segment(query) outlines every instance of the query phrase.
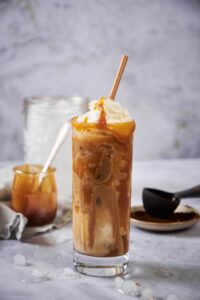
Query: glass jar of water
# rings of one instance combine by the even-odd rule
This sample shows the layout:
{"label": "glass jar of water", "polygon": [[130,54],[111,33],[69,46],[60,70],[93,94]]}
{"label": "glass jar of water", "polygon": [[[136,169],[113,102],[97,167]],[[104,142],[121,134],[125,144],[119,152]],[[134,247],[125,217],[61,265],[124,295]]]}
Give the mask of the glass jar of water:
{"label": "glass jar of water", "polygon": [[[89,99],[76,96],[71,97],[35,97],[24,100],[24,159],[26,163],[32,163],[43,164],[45,163],[61,127],[65,122],[70,120],[73,116],[82,114],[87,111]],[[60,202],[71,201],[71,166],[72,162],[71,155],[72,148],[70,135],[69,134],[58,153],[53,163],[57,170],[58,200]]]}

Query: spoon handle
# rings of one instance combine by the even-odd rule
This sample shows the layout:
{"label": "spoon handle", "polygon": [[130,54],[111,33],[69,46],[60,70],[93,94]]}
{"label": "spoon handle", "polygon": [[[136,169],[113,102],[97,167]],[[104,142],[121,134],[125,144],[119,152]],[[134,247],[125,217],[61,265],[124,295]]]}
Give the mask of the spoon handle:
{"label": "spoon handle", "polygon": [[70,126],[69,123],[70,122],[66,122],[61,128],[58,135],[56,140],[51,151],[47,160],[43,168],[39,178],[39,186],[40,186],[43,180],[43,178],[49,167],[52,163],[60,147],[64,141],[69,131]]}
{"label": "spoon handle", "polygon": [[175,196],[178,198],[189,198],[200,197],[200,185],[193,187],[189,189],[175,193]]}

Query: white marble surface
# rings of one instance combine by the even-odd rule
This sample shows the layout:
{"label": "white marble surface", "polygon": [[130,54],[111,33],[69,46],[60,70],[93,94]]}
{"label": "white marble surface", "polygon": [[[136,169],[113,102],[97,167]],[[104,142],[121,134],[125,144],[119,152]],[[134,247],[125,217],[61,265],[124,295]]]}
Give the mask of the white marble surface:
{"label": "white marble surface", "polygon": [[123,53],[129,54],[129,61],[119,91],[117,99],[129,109],[137,124],[135,143],[135,157],[142,159],[189,157],[200,157],[200,137],[199,133],[200,113],[200,87],[199,83],[200,75],[200,16],[200,2],[196,0],[176,0],[170,1],[150,0],[102,0],[98,1],[66,0],[15,0],[5,1],[1,0],[0,5],[0,101],[1,105],[0,114],[0,141],[4,141],[1,145],[0,160],[23,158],[22,117],[22,99],[27,96],[42,95],[71,95],[76,94],[96,98],[109,93],[120,58]]}
{"label": "white marble surface", "polygon": [[[120,295],[114,287],[114,279],[91,278],[86,276],[82,276],[78,279],[72,280],[66,280],[53,279],[38,283],[29,283],[33,280],[32,271],[41,267],[50,268],[59,271],[66,267],[72,267],[72,241],[71,224],[62,229],[38,236],[24,242],[19,242],[12,240],[6,241],[0,240],[0,300],[56,300],[74,299],[76,300],[89,299],[135,299],[131,295]],[[200,300],[200,294],[199,280],[200,276],[200,222],[196,226],[184,231],[165,234],[146,232],[131,226],[130,263],[128,274],[124,277],[132,278],[143,286],[147,286],[153,289],[157,300],[165,300],[168,294],[176,294],[179,300]],[[135,193],[135,203],[141,202],[140,195],[141,188],[144,186],[152,186],[165,188],[171,190],[177,190],[195,185],[199,183],[200,173],[200,159],[190,160],[135,162],[134,175],[134,186],[137,191],[137,196]],[[21,267],[13,264],[13,258],[16,253],[24,255],[27,259],[29,265]],[[184,201],[194,206],[200,208],[200,203],[199,199],[189,199]],[[22,282],[25,278],[28,282]]]}

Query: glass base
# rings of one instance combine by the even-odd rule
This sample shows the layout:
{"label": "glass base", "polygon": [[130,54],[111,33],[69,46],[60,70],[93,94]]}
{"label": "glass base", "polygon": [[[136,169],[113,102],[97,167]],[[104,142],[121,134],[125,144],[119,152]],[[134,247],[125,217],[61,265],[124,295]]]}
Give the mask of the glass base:
{"label": "glass base", "polygon": [[84,255],[79,253],[74,250],[74,256],[73,260],[75,268],[78,272],[89,276],[106,277],[116,276],[125,273],[127,269],[129,258],[129,253],[124,254],[124,255],[113,257],[97,257]]}

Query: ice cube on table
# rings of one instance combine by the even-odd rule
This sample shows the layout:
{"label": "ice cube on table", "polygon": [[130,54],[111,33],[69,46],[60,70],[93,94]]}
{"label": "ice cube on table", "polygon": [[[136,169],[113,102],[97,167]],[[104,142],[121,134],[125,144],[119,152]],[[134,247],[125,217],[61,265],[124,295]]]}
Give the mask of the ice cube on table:
{"label": "ice cube on table", "polygon": [[146,288],[141,289],[141,293],[142,299],[149,300],[153,300],[154,298],[154,293],[152,289],[148,287],[144,287]]}
{"label": "ice cube on table", "polygon": [[113,280],[115,281],[115,285],[116,289],[121,289],[122,285],[124,281],[121,277],[117,277]]}
{"label": "ice cube on table", "polygon": [[26,260],[25,256],[24,256],[20,254],[16,254],[14,257],[14,264],[20,266],[26,266]]}
{"label": "ice cube on table", "polygon": [[140,292],[139,288],[135,282],[136,281],[130,280],[124,280],[120,277],[116,277],[115,280],[115,286],[118,291],[119,292],[125,294],[130,294],[134,296],[140,296]]}
{"label": "ice cube on table", "polygon": [[138,287],[134,281],[132,280],[127,280],[123,282],[121,288],[124,293],[128,294],[132,294],[134,296],[139,296],[140,294],[139,288]]}
{"label": "ice cube on table", "polygon": [[179,300],[179,299],[175,294],[171,294],[167,296],[167,300]]}
{"label": "ice cube on table", "polygon": [[34,271],[33,269],[32,275],[35,277],[46,280],[47,279],[49,278],[48,273],[47,271],[40,269],[35,269]]}

